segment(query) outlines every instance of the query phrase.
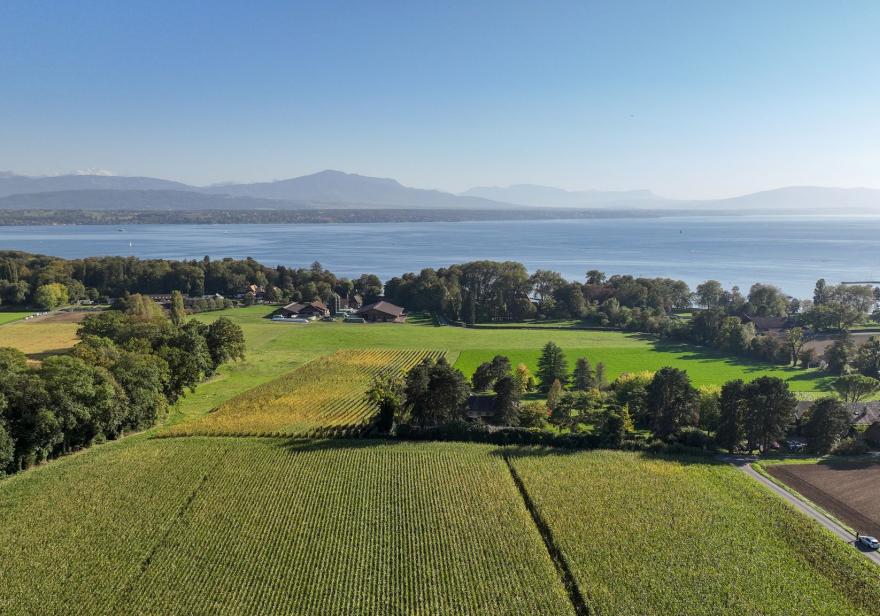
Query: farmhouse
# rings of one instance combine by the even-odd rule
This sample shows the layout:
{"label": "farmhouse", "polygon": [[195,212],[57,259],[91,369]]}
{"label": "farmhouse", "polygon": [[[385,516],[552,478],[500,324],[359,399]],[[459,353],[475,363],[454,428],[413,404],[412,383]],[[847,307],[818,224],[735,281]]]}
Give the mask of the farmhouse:
{"label": "farmhouse", "polygon": [[355,315],[363,318],[369,322],[391,322],[400,323],[404,322],[406,318],[406,314],[403,308],[386,301],[378,301],[378,302],[365,306],[356,311]]}
{"label": "farmhouse", "polygon": [[753,323],[756,332],[765,334],[774,333],[780,333],[785,330],[789,329],[794,326],[794,320],[790,317],[785,316],[777,317],[765,317],[744,315],[741,320],[745,323]]}
{"label": "farmhouse", "polygon": [[287,305],[280,309],[280,315],[287,317],[322,317],[330,315],[330,311],[326,305],[319,301],[315,301],[307,303],[301,303],[295,302]]}
{"label": "farmhouse", "polygon": [[[850,415],[850,423],[854,426],[868,426],[876,422],[880,421],[880,401],[865,401],[867,402],[846,403],[844,404]],[[795,410],[795,417],[799,420],[805,416],[814,402],[807,400],[805,401],[799,401]]]}

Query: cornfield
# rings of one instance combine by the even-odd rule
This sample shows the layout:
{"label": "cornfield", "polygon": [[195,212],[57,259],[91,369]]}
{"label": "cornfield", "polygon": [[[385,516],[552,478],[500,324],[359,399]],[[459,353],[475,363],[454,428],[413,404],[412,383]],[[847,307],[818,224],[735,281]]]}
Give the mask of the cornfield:
{"label": "cornfield", "polygon": [[312,361],[297,369],[270,382],[247,391],[229,400],[204,417],[172,427],[164,434],[171,436],[207,435],[250,436],[342,437],[360,435],[367,426],[375,413],[375,409],[365,401],[365,394],[374,376],[384,372],[403,373],[427,357],[437,358],[444,355],[444,351],[404,350],[344,350]]}
{"label": "cornfield", "polygon": [[280,614],[313,615],[402,614],[573,614],[549,556],[504,463],[490,446],[451,444],[398,444],[370,441],[197,438],[155,439],[105,447],[83,464],[74,457],[30,474],[27,482],[13,480],[0,485],[3,520],[0,535],[0,614]]}
{"label": "cornfield", "polygon": [[631,615],[731,615],[800,614],[837,616],[877,614],[880,603],[880,575],[872,564],[731,466],[661,459],[624,452],[596,452],[567,455],[538,455],[525,449],[522,455],[510,455],[512,463],[569,564],[588,605],[598,614]]}

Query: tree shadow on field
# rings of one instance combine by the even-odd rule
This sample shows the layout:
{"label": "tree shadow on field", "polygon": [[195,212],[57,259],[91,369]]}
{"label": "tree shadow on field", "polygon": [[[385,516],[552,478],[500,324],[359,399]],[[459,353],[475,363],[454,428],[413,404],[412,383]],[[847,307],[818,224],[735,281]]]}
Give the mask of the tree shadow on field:
{"label": "tree shadow on field", "polygon": [[835,457],[824,459],[818,462],[816,466],[821,466],[830,470],[843,471],[875,469],[880,473],[880,457],[872,456],[866,457],[843,457],[835,458]]}
{"label": "tree shadow on field", "polygon": [[318,439],[301,437],[283,438],[278,441],[276,446],[291,453],[317,453],[331,451],[369,449],[381,446],[385,447],[403,444],[409,442],[388,437],[375,436],[360,438],[322,438]]}
{"label": "tree shadow on field", "polygon": [[644,451],[637,451],[614,449],[582,449],[562,447],[510,445],[506,446],[499,446],[489,454],[510,459],[561,457],[570,457],[580,454],[599,454],[613,452],[625,454],[631,454],[643,460],[675,462],[687,466],[693,465],[708,466],[726,466],[727,462],[718,459],[714,454],[708,453],[704,455],[692,454],[667,454]]}

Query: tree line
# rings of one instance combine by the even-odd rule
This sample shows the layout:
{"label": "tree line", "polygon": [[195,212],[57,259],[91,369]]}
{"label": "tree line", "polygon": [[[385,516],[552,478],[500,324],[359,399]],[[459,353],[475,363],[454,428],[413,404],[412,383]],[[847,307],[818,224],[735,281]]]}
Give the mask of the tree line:
{"label": "tree line", "polygon": [[[379,376],[374,382],[367,397],[377,408],[377,428],[384,432],[393,431],[398,423],[409,431],[452,427],[450,434],[472,432],[470,428],[456,428],[468,420],[468,403],[474,395],[490,398],[492,411],[477,418],[501,429],[520,428],[553,436],[589,434],[591,446],[666,448],[672,446],[710,450],[721,448],[729,451],[768,452],[791,433],[809,438],[808,450],[821,455],[833,450],[845,453],[858,453],[874,442],[880,447],[880,424],[871,428],[865,436],[859,436],[852,427],[846,402],[860,399],[880,389],[880,382],[866,383],[864,376],[843,377],[833,384],[840,397],[826,396],[814,401],[803,416],[796,416],[797,400],[786,382],[776,377],[760,377],[748,382],[734,379],[721,386],[695,387],[684,370],[666,366],[655,372],[625,373],[608,382],[602,362],[593,365],[586,357],[578,357],[571,372],[564,352],[552,340],[543,347],[534,376],[524,364],[513,367],[508,357],[499,354],[478,366],[470,380],[444,360],[426,359],[403,377]],[[649,435],[655,440],[646,443],[644,435]]]}
{"label": "tree line", "polygon": [[149,298],[133,294],[125,311],[113,310],[87,315],[78,331],[81,340],[69,354],[49,357],[38,366],[30,366],[23,352],[10,348],[0,348],[0,471],[14,472],[59,455],[154,425],[165,413],[169,406],[226,362],[244,357],[244,337],[240,327],[227,318],[221,318],[208,325],[195,320],[186,320],[178,313],[170,318]]}
{"label": "tree line", "polygon": [[327,302],[334,293],[344,298],[356,293],[371,301],[376,299],[382,291],[382,282],[376,275],[365,274],[353,280],[336,276],[316,262],[307,268],[269,267],[250,258],[239,260],[228,258],[213,261],[207,257],[200,260],[179,261],[160,259],[140,259],[133,257],[95,257],[69,260],[14,251],[0,251],[0,303],[8,305],[31,305],[45,310],[84,300],[97,301],[110,298],[120,298],[130,294],[166,294],[176,291],[193,298],[216,294],[226,297],[247,296],[249,285],[262,288],[262,298],[271,302],[311,301],[315,299]]}

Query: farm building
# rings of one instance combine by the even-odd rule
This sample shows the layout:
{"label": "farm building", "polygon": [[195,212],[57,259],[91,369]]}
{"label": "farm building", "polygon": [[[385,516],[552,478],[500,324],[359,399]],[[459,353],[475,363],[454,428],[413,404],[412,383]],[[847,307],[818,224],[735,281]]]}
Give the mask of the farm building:
{"label": "farm building", "polygon": [[295,302],[287,305],[280,309],[279,313],[283,316],[288,317],[322,317],[330,315],[330,311],[326,305],[319,301],[314,301],[307,303],[301,303]]}
{"label": "farm building", "polygon": [[391,322],[400,323],[405,321],[406,317],[406,313],[403,308],[386,301],[380,301],[360,308],[354,315],[364,318],[367,322]]}
{"label": "farm building", "polygon": [[346,299],[347,307],[356,310],[360,310],[363,306],[363,296],[359,294],[353,294]]}
{"label": "farm building", "polygon": [[741,318],[744,323],[753,323],[756,332],[765,334],[772,333],[780,333],[785,330],[789,329],[795,325],[794,319],[786,316],[778,317],[770,317],[750,316],[746,315]]}
{"label": "farm building", "polygon": [[[844,404],[850,414],[850,423],[854,426],[868,426],[876,422],[880,421],[880,401],[863,401],[865,402],[847,403]],[[799,401],[795,410],[795,417],[799,420],[804,417],[811,407],[814,401],[806,400],[804,401]]]}
{"label": "farm building", "polygon": [[467,417],[470,419],[482,419],[492,417],[495,413],[495,406],[496,396],[492,395],[472,395],[468,397],[467,408]]}

